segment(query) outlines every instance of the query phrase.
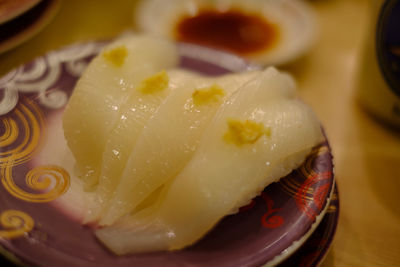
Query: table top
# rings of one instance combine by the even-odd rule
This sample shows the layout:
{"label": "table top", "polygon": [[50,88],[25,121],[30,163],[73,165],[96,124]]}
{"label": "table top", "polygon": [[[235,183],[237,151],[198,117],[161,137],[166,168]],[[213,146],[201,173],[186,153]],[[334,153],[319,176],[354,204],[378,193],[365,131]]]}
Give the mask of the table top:
{"label": "table top", "polygon": [[[368,0],[315,0],[309,2],[316,9],[319,26],[319,37],[315,46],[308,55],[295,63],[283,68],[291,72],[298,81],[301,97],[314,108],[324,126],[332,147],[335,160],[335,172],[339,191],[341,206],[338,229],[332,246],[321,266],[400,266],[400,205],[399,201],[400,177],[400,133],[383,126],[366,113],[358,104],[356,91],[357,71],[360,65],[360,50],[362,46],[369,16],[368,9]],[[113,1],[103,0],[91,1],[70,0],[61,2],[60,10],[52,22],[32,39],[13,49],[0,55],[0,77],[13,68],[47,52],[68,44],[90,40],[111,38],[128,29],[132,29],[135,0],[119,0]]]}

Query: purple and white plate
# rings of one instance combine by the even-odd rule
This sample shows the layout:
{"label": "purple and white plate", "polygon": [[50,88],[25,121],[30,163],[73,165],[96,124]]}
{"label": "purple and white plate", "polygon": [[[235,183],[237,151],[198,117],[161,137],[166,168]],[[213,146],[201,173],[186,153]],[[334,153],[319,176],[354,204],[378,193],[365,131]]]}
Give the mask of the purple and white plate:
{"label": "purple and white plate", "polygon": [[[49,159],[61,158],[66,145],[62,138],[61,115],[76,82],[92,58],[99,53],[105,43],[87,43],[72,46],[50,53],[12,71],[0,79],[0,252],[22,264],[38,266],[195,266],[271,266],[284,262],[304,244],[317,228],[327,211],[336,207],[335,211],[328,214],[328,226],[315,232],[327,238],[305,262],[318,262],[326,252],[332,239],[337,221],[337,198],[334,192],[335,186],[331,151],[327,141],[315,147],[303,165],[278,182],[270,185],[246,207],[241,208],[239,213],[226,217],[208,234],[194,245],[181,251],[138,254],[120,257],[113,255],[96,240],[93,229],[82,225],[65,211],[60,203],[66,200],[66,196],[74,193],[74,183],[70,164],[60,161],[56,164]],[[232,55],[188,44],[179,44],[182,67],[210,75],[241,71],[249,68],[245,61]]]}

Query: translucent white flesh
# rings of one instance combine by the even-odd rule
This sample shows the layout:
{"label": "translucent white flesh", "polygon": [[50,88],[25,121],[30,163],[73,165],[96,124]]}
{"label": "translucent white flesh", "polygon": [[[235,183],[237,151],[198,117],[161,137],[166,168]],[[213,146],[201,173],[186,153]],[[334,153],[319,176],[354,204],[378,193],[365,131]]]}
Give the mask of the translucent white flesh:
{"label": "translucent white flesh", "polygon": [[129,98],[126,102],[114,128],[111,130],[105,145],[102,161],[97,167],[101,170],[97,187],[94,196],[95,201],[91,203],[83,223],[91,223],[97,221],[100,217],[101,213],[107,205],[108,200],[112,197],[117,186],[128,159],[131,154],[133,149],[147,122],[156,112],[159,107],[169,93],[178,87],[177,81],[182,82],[194,78],[194,74],[180,71],[168,71],[169,83],[168,87],[161,92],[150,94],[143,94],[137,90],[131,94]]}
{"label": "translucent white flesh", "polygon": [[[192,244],[198,240],[222,218],[234,211],[254,197],[266,186],[291,172],[301,164],[313,146],[317,145],[323,138],[318,121],[313,112],[305,104],[294,98],[294,87],[292,81],[274,69],[269,69],[239,89],[221,106],[211,123],[204,133],[195,154],[181,172],[169,184],[164,186],[164,192],[153,205],[139,215],[125,218],[114,225],[97,231],[98,238],[108,247],[117,254],[148,251],[179,249]],[[254,144],[235,145],[225,141],[223,137],[228,129],[226,120],[233,119],[259,121],[271,130],[271,136],[262,135]]]}
{"label": "translucent white flesh", "polygon": [[133,93],[127,101],[118,121],[108,136],[105,147],[102,163],[98,166],[101,170],[98,184],[95,192],[95,200],[89,208],[83,223],[90,223],[96,221],[100,218],[101,213],[106,206],[108,201],[114,193],[126,164],[129,157],[136,143],[136,142],[148,120],[156,111],[166,95],[177,87],[176,80],[183,81],[187,79],[193,78],[194,75],[186,72],[174,71],[169,71],[168,76],[170,80],[168,88],[160,94],[140,95],[139,92]]}
{"label": "translucent white flesh", "polygon": [[[154,115],[149,121],[138,139],[135,147],[130,155],[121,179],[107,210],[100,221],[100,225],[110,225],[124,215],[132,211],[151,193],[159,187],[177,175],[190,159],[197,147],[202,133],[213,117],[223,101],[240,86],[256,76],[260,72],[250,72],[213,78],[197,77],[181,70],[181,76],[169,82],[177,87],[165,100]],[[226,92],[218,102],[205,103],[201,105],[194,105],[192,95],[196,89],[212,87],[215,83]],[[103,188],[109,192],[104,198],[111,195],[115,188],[111,192],[108,188]]]}
{"label": "translucent white flesh", "polygon": [[[156,72],[176,65],[178,60],[177,48],[171,43],[160,39],[137,35],[125,37],[114,42],[103,50],[108,52],[114,48],[125,46],[128,53],[122,66],[115,66],[106,60],[102,53],[91,62],[77,84],[66,108],[63,119],[64,135],[77,163],[77,170],[83,178],[86,184],[86,189],[93,189],[97,182],[100,170],[98,167],[101,163],[104,149],[109,135],[122,115],[121,110],[126,113],[125,103],[127,99],[139,99],[136,87],[143,79]],[[145,112],[140,113],[148,117],[152,110],[150,108]],[[140,126],[136,131],[140,132]]]}

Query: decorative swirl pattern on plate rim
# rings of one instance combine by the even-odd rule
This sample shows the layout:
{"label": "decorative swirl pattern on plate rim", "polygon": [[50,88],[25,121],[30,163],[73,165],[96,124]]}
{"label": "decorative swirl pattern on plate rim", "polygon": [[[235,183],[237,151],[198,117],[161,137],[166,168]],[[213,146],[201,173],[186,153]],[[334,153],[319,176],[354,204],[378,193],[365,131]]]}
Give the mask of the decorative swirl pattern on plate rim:
{"label": "decorative swirl pattern on plate rim", "polygon": [[62,50],[51,52],[42,57],[36,59],[29,64],[21,66],[13,70],[0,79],[0,88],[3,92],[3,97],[0,102],[0,115],[6,114],[16,107],[19,99],[19,93],[36,93],[40,104],[49,109],[57,109],[62,107],[68,102],[68,95],[56,85],[62,75],[65,64],[65,71],[72,76],[79,77],[82,73],[88,63],[85,58],[93,55],[99,52],[104,45],[103,43],[85,43],[85,44],[69,46]]}
{"label": "decorative swirl pattern on plate rim", "polygon": [[26,185],[32,189],[40,193],[33,193],[27,192],[18,186],[13,175],[13,169],[29,161],[37,151],[43,134],[42,128],[44,127],[44,115],[38,106],[30,98],[23,97],[16,107],[9,113],[0,118],[3,125],[3,132],[0,136],[0,175],[1,183],[8,193],[19,199],[31,202],[48,202],[53,200],[65,193],[69,186],[70,180],[69,174],[62,168],[58,166],[39,166],[29,171],[26,176]]}
{"label": "decorative swirl pattern on plate rim", "polygon": [[41,133],[44,123],[44,117],[41,111],[34,102],[24,97],[13,111],[6,116],[1,116],[1,122],[3,125],[3,133],[0,138],[1,142],[0,159],[0,167],[3,169],[22,164],[30,160],[39,144]]}
{"label": "decorative swirl pattern on plate rim", "polygon": [[[10,194],[19,199],[29,202],[33,202],[40,203],[53,201],[66,192],[70,184],[70,177],[67,171],[60,167],[53,165],[47,166],[38,166],[28,172],[26,176],[26,182],[27,186],[39,192],[40,193],[33,193],[27,192],[22,189],[14,182],[12,174],[12,168],[7,168],[2,171],[2,182],[3,186]],[[52,183],[56,183],[53,186]]]}
{"label": "decorative swirl pattern on plate rim", "polygon": [[34,225],[34,221],[29,215],[24,212],[16,210],[4,210],[0,215],[0,224],[6,230],[0,230],[0,238],[11,239],[19,237],[29,232],[33,229]]}

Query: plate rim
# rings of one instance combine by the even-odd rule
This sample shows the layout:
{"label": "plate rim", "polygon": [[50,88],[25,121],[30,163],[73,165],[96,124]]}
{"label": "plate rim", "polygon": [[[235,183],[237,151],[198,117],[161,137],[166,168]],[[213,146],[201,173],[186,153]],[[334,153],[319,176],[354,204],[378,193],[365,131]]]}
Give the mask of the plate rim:
{"label": "plate rim", "polygon": [[[20,15],[22,16],[30,12],[35,8],[42,4],[47,4],[41,12],[42,13],[32,24],[28,25],[22,30],[13,34],[9,37],[0,42],[0,54],[8,51],[20,45],[33,37],[46,27],[50,23],[57,13],[60,8],[62,0],[40,0],[37,4],[30,9]],[[14,20],[10,20],[5,23],[0,25],[4,27],[6,23],[12,23]],[[20,19],[19,17],[15,17],[16,20]]]}
{"label": "plate rim", "polygon": [[299,249],[300,249],[309,238],[316,230],[325,216],[330,205],[332,200],[332,197],[336,189],[336,182],[334,177],[333,179],[333,185],[329,194],[326,204],[324,208],[320,214],[316,216],[315,221],[311,226],[308,232],[306,233],[298,240],[293,241],[293,243],[279,254],[277,255],[271,260],[262,265],[262,267],[270,267],[275,266],[287,259],[291,256]]}
{"label": "plate rim", "polygon": [[19,5],[19,7],[14,8],[13,12],[8,12],[10,13],[3,15],[5,16],[0,16],[0,25],[9,21],[28,11],[36,5],[43,0],[31,0],[22,5]]}

